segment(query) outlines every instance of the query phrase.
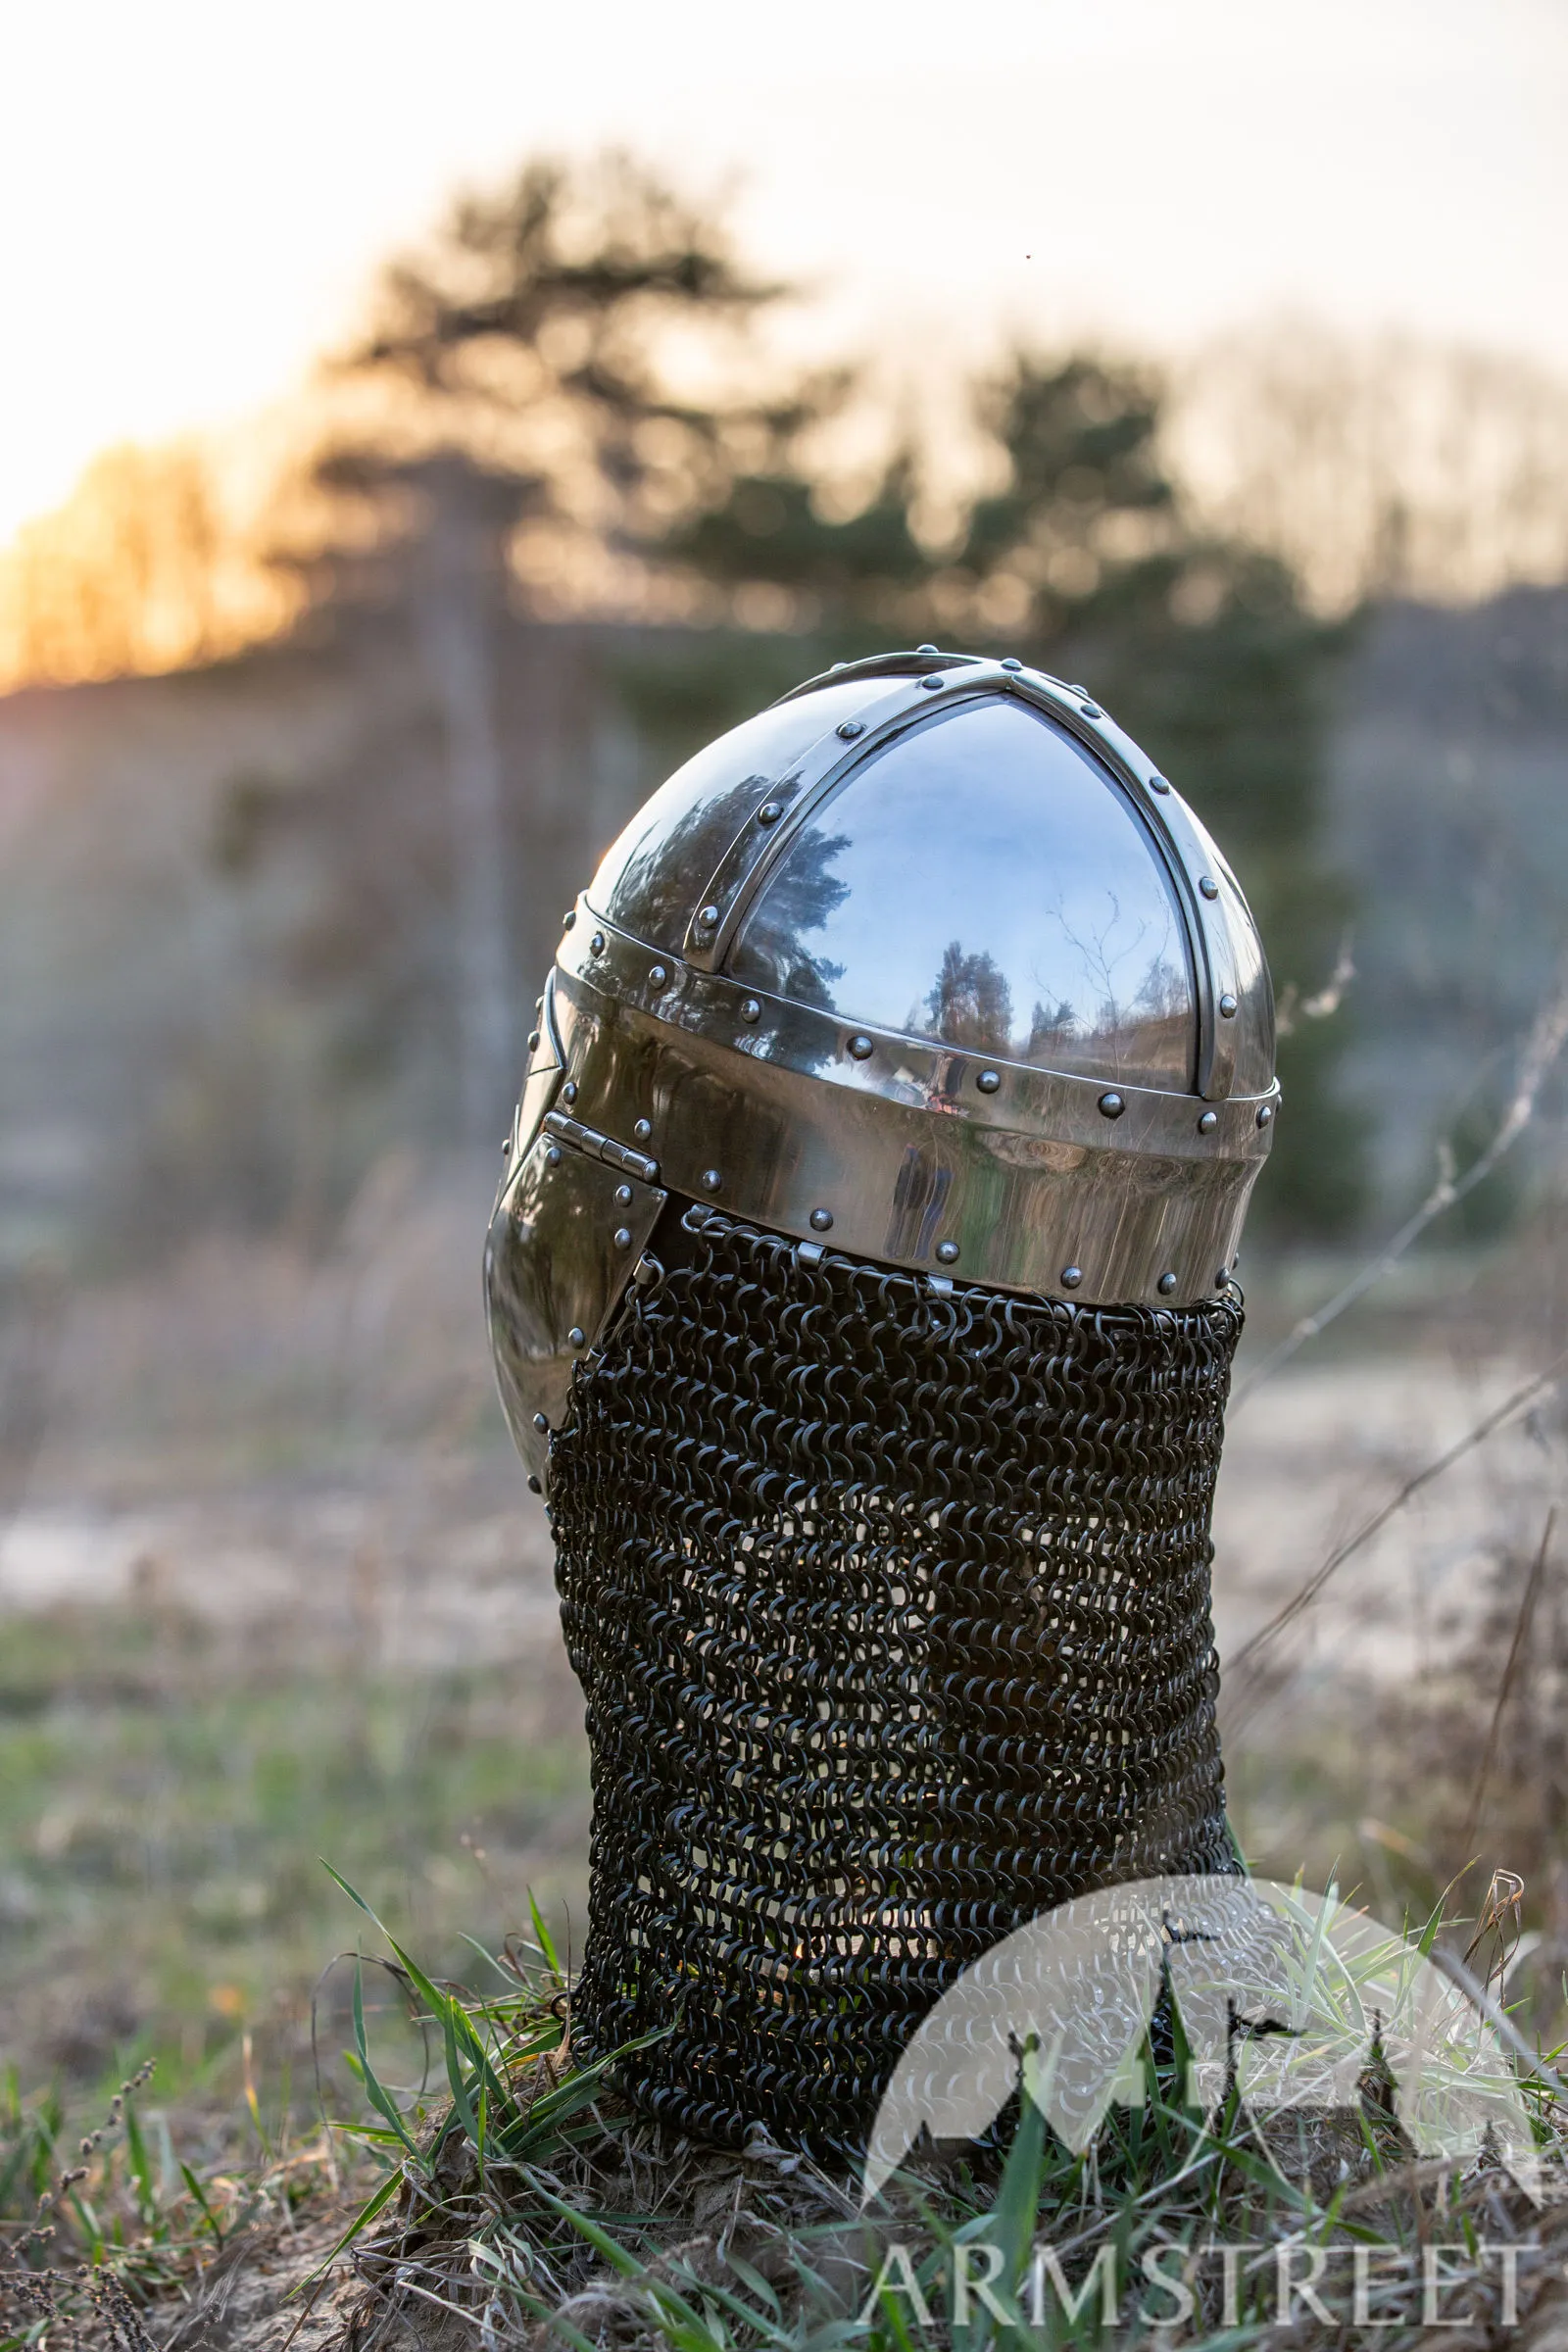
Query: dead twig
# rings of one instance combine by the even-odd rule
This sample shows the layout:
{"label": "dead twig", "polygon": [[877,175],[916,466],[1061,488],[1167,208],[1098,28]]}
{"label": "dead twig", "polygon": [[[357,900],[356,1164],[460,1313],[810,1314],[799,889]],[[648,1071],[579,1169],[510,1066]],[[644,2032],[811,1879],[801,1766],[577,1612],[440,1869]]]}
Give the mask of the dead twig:
{"label": "dead twig", "polygon": [[1568,1348],[1553,1357],[1545,1368],[1505,1399],[1446,1451],[1410,1477],[1394,1495],[1334,1549],[1298,1591],[1243,1646],[1226,1667],[1232,1692],[1241,1691],[1227,1711],[1230,1731],[1236,1732],[1249,1720],[1264,1681],[1256,1663],[1260,1653],[1314,1603],[1333,1577],[1418,1494],[1511,1419],[1555,1380],[1568,1362]]}
{"label": "dead twig", "polygon": [[1568,1042],[1568,964],[1563,965],[1554,988],[1540,1009],[1522,1050],[1514,1094],[1493,1140],[1461,1177],[1454,1177],[1451,1148],[1446,1142],[1441,1149],[1438,1178],[1428,1197],[1386,1245],[1323,1306],[1300,1319],[1236,1389],[1228,1409],[1232,1418],[1254,1392],[1386,1276],[1438,1217],[1464,1199],[1485,1181],[1533,1121],[1544,1082]]}
{"label": "dead twig", "polygon": [[1544,1578],[1556,1517],[1554,1506],[1548,1510],[1541,1544],[1527,1578],[1480,1765],[1460,1840],[1460,1854],[1468,1860],[1480,1821],[1489,1780],[1495,1758],[1501,1726],[1530,1630],[1537,1599]]}

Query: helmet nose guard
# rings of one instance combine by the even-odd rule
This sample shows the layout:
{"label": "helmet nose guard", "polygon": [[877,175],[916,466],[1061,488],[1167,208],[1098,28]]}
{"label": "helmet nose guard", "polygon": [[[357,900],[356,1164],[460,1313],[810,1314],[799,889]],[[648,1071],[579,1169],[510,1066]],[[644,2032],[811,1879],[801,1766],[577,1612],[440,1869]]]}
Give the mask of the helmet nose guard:
{"label": "helmet nose guard", "polygon": [[1272,992],[1256,927],[1232,872],[1200,824],[1147,757],[1082,690],[1016,662],[919,651],[848,665],[808,682],[695,756],[633,817],[564,922],[485,1254],[491,1335],[505,1409],[530,1471],[541,1481],[575,1366],[606,1335],[670,1192],[797,1242],[808,1262],[825,1247],[932,1280],[1102,1304],[1187,1307],[1224,1289],[1278,1105]]}

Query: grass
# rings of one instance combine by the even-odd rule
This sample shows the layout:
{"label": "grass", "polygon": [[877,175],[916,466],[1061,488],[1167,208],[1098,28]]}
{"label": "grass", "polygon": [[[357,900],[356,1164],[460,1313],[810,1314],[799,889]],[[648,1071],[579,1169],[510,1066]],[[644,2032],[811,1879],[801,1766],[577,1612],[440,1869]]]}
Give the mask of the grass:
{"label": "grass", "polygon": [[[835,2177],[758,2138],[742,2154],[697,2147],[636,2118],[614,2096],[616,2063],[572,2067],[566,1978],[541,1921],[520,1984],[487,2000],[436,1983],[381,1930],[444,2055],[447,2097],[430,2116],[399,2108],[357,2024],[357,2056],[374,2123],[355,2129],[388,2169],[350,2226],[348,2242],[365,2293],[357,2319],[365,2349],[408,2339],[448,2344],[675,2345],[679,2352],[820,2352],[851,2342],[870,2352],[1144,2339],[1152,2313],[1186,2306],[1192,2334],[1209,2342],[1257,2343],[1279,2326],[1282,2249],[1287,2278],[1341,2274],[1318,2290],[1333,2330],[1351,2318],[1358,2289],[1396,2350],[1421,2335],[1426,2300],[1421,2248],[1451,2246],[1441,2316],[1486,2322],[1540,2295],[1567,2240],[1486,2160],[1461,2180],[1443,2166],[1412,2166],[1376,2103],[1310,2124],[1302,2146],[1291,2118],[1252,2119],[1232,2090],[1213,2115],[1176,2103],[1189,2060],[1178,2018],[1162,2067],[1144,2051],[1153,2093],[1140,2109],[1116,2111],[1084,2156],[1071,2155],[1025,2099],[1001,2158],[975,2151],[908,2166],[864,2215],[853,2170]],[[1559,2196],[1568,2188],[1562,2117],[1538,2084],[1535,2116]]]}
{"label": "grass", "polygon": [[[227,1642],[177,1615],[97,1610],[11,1620],[0,1654],[0,1878],[5,1965],[0,1974],[0,2046],[41,2091],[50,2077],[92,2090],[156,2055],[160,2103],[191,2110],[238,2092],[246,2034],[264,2101],[288,2105],[288,2076],[308,2055],[312,1986],[343,1938],[342,1903],[316,1857],[334,1853],[369,1894],[434,1940],[455,1915],[498,1938],[530,1882],[559,1922],[579,1906],[587,1768],[569,1686],[553,1658],[542,1673],[474,1664],[418,1675],[378,1671],[350,1653],[299,1657]],[[328,2010],[343,2011],[342,1970],[325,1987]]]}
{"label": "grass", "polygon": [[[434,1977],[339,1879],[377,1956],[394,1970],[434,2053],[433,2083],[395,2088],[364,2011],[368,1954],[354,1971],[349,2060],[362,2098],[332,2129],[357,2181],[334,2201],[320,2193],[339,2161],[323,2143],[203,2182],[189,2167],[164,2178],[137,2118],[137,2083],[124,2084],[106,2128],[63,2167],[59,2120],[8,2114],[9,2186],[42,2202],[29,2229],[14,2222],[7,2352],[53,2324],[123,2352],[204,2341],[237,2270],[293,2232],[288,2300],[300,2324],[325,2310],[336,2340],[372,2352],[395,2343],[492,2352],[528,2343],[706,2352],[988,2352],[989,2347],[1144,2343],[1158,2320],[1165,2340],[1251,2347],[1296,2318],[1295,2342],[1337,2343],[1359,2313],[1396,2352],[1423,2341],[1434,2318],[1483,2333],[1546,2309],[1568,2246],[1568,2203],[1538,2213],[1485,2158],[1462,2179],[1443,2165],[1410,2165],[1374,2103],[1314,2120],[1297,2140],[1289,2118],[1253,2119],[1232,2091],[1212,2115],[1177,2102],[1187,2064],[1179,2021],[1144,2107],[1115,2111],[1085,2155],[1070,2155],[1026,2099],[1002,2155],[929,2153],[897,2176],[880,2203],[862,2215],[853,2171],[832,2175],[758,2137],[742,2153],[698,2147],[638,2119],[615,2095],[615,2064],[574,2064],[565,1968],[542,1916],[491,1965],[496,1989],[476,1994]],[[1558,2197],[1568,2191],[1563,2118],[1538,2084],[1535,2111]]]}

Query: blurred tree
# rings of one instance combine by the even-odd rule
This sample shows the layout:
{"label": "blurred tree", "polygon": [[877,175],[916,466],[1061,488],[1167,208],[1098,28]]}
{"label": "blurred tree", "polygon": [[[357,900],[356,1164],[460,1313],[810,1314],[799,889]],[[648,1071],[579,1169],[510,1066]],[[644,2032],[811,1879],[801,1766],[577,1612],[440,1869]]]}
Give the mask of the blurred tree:
{"label": "blurred tree", "polygon": [[1219,527],[1282,557],[1304,582],[1317,609],[1346,612],[1374,599],[1402,596],[1442,603],[1476,602],[1526,579],[1555,584],[1568,574],[1568,381],[1519,357],[1428,343],[1395,330],[1352,340],[1298,319],[1275,319],[1222,336],[1184,368],[1173,421],[1183,482]]}
{"label": "blurred tree", "polygon": [[776,434],[775,463],[768,472],[738,474],[724,485],[721,499],[699,508],[662,534],[653,552],[665,564],[688,567],[736,596],[764,583],[785,593],[788,619],[799,632],[831,635],[843,657],[888,643],[888,635],[927,612],[934,561],[913,530],[910,514],[919,490],[919,457],[908,445],[895,450],[858,513],[835,519],[821,512],[819,485],[799,459],[803,434],[797,429]]}
{"label": "blurred tree", "polygon": [[[522,605],[540,614],[609,603],[623,611],[648,609],[647,548],[683,515],[719,505],[742,470],[761,468],[846,393],[845,370],[782,382],[751,333],[758,316],[789,290],[744,271],[719,221],[621,154],[577,167],[536,162],[493,196],[463,199],[425,253],[395,263],[382,277],[371,332],[338,361],[332,374],[355,398],[329,437],[318,483],[359,495],[358,527],[326,537],[301,560],[322,595],[365,595],[397,583],[398,558],[428,520],[428,505],[408,498],[406,466],[437,451],[460,452],[512,491],[509,560]],[[678,611],[655,592],[651,610]]]}
{"label": "blurred tree", "polygon": [[328,527],[287,559],[308,582],[316,611],[402,609],[442,720],[449,786],[463,1128],[473,1139],[489,1134],[515,1087],[518,992],[510,955],[504,760],[498,732],[497,639],[509,603],[539,612],[647,596],[646,548],[676,514],[718,501],[738,465],[762,463],[836,395],[826,377],[763,398],[747,389],[743,328],[782,291],[740,269],[720,225],[621,156],[577,170],[536,163],[495,196],[462,201],[429,250],[386,271],[371,331],[336,369],[356,404],[317,458],[313,483],[327,499]]}
{"label": "blurred tree", "polygon": [[291,617],[297,599],[263,560],[251,528],[235,514],[213,451],[188,439],[157,447],[120,446],[96,458],[62,507],[27,523],[0,558],[0,689],[36,680],[63,682],[170,670],[219,660],[277,631]]}

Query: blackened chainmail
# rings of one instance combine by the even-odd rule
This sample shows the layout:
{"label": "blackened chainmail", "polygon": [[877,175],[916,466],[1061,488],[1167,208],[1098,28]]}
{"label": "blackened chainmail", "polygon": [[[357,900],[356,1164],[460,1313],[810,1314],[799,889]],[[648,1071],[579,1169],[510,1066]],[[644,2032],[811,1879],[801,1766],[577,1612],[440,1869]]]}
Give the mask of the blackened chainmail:
{"label": "blackened chainmail", "polygon": [[635,1289],[603,1352],[580,1367],[551,1456],[551,1503],[566,1646],[586,1695],[594,1791],[589,1934],[572,2012],[574,2047],[585,2057],[672,2027],[619,2070],[635,2104],[708,2140],[736,2144],[759,2123],[778,2140],[829,2157],[859,2145],[905,2040],[961,1968],[1039,1911],[1098,1886],[1171,1872],[1233,1869],[1224,1812],[1209,1590],[1211,1504],[1240,1309],[1234,1295],[1179,1309],[1096,1307],[933,1284],[672,1204],[652,1246],[658,1277]]}

